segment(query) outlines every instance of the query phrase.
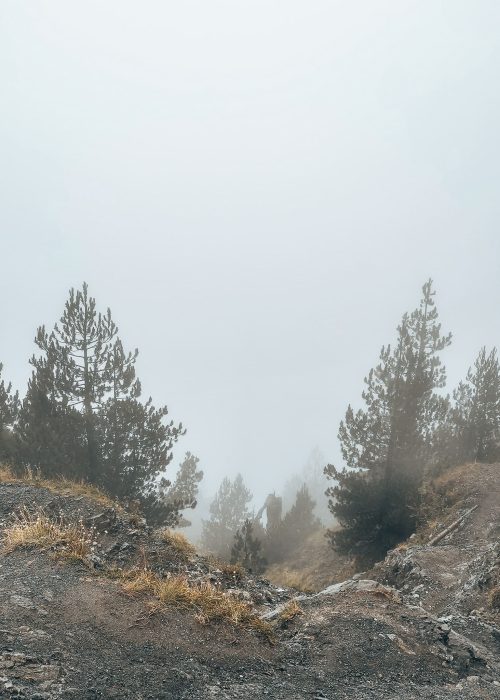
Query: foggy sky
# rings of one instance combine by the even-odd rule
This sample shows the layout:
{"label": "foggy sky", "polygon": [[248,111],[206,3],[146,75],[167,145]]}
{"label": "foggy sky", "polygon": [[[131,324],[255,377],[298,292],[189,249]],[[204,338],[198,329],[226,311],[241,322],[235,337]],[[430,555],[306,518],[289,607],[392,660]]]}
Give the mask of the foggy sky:
{"label": "foggy sky", "polygon": [[177,461],[187,449],[199,455],[210,493],[224,476],[241,471],[259,500],[302,466],[315,446],[338,464],[337,427],[349,401],[358,406],[363,377],[376,361],[381,344],[391,341],[400,315],[416,305],[422,283],[432,275],[444,331],[453,331],[453,345],[445,354],[450,389],[465,373],[482,344],[500,344],[499,126],[500,122],[500,4],[495,0],[460,1],[194,0],[172,2],[4,0],[0,4],[0,112],[1,358],[5,376],[24,391],[36,327],[43,322],[50,328],[59,317],[69,288],[86,280],[100,307],[110,306],[126,348],[140,347],[138,371],[146,395],[169,406],[171,416],[189,428],[176,450]]}

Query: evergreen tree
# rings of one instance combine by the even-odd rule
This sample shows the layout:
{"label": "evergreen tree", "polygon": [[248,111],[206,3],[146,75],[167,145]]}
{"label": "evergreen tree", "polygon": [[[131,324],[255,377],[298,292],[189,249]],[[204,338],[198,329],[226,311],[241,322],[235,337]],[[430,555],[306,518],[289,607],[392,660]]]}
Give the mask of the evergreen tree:
{"label": "evergreen tree", "polygon": [[287,556],[301,546],[304,542],[320,525],[320,521],[314,514],[315,506],[315,502],[311,497],[307,486],[305,484],[297,491],[295,503],[289,511],[288,511],[283,519],[282,527],[284,531],[283,552],[284,556]]}
{"label": "evergreen tree", "polygon": [[244,484],[242,476],[238,474],[233,483],[228,477],[224,478],[214,499],[210,506],[210,520],[203,522],[202,543],[206,549],[226,559],[230,557],[231,547],[235,532],[242,527],[244,521],[250,517],[248,505],[252,498],[252,494]]}
{"label": "evergreen tree", "polygon": [[166,407],[155,408],[150,397],[144,404],[134,397],[118,401],[115,406],[112,400],[106,403],[98,414],[98,423],[101,440],[102,470],[95,482],[117,497],[144,500],[148,503],[152,497],[159,498],[159,494],[156,479],[171,461],[173,444],[183,432],[181,427],[175,427],[172,422],[166,423],[164,419],[168,412]]}
{"label": "evergreen tree", "polygon": [[321,526],[321,522],[315,515],[315,502],[311,497],[308,488],[304,483],[297,491],[293,505],[277,525],[271,529],[267,527],[264,547],[266,556],[272,563],[281,561],[299,550],[309,536]]}
{"label": "evergreen tree", "polygon": [[355,555],[360,563],[370,563],[383,556],[388,549],[410,534],[414,528],[424,467],[429,459],[433,433],[443,418],[445,404],[435,390],[445,385],[445,370],[441,363],[439,353],[451,343],[451,335],[442,335],[430,279],[423,287],[420,305],[413,313],[404,315],[399,326],[396,347],[382,347],[379,365],[368,374],[362,396],[366,407],[354,412],[350,405],[339,430],[342,454],[348,468],[341,471],[329,464],[324,471],[337,484],[327,490],[330,500],[330,509],[342,526],[342,530],[328,533],[334,546],[340,552]]}
{"label": "evergreen tree", "polygon": [[83,477],[82,465],[85,461],[84,437],[85,427],[81,413],[75,408],[68,406],[66,401],[60,400],[54,385],[53,370],[48,360],[39,360],[28,383],[28,390],[22,403],[16,428],[17,448],[17,466],[19,470],[29,467],[38,471],[49,477],[64,475],[69,478],[78,479]]}
{"label": "evergreen tree", "polygon": [[283,504],[285,511],[289,510],[294,504],[298,490],[305,484],[312,498],[315,502],[315,514],[323,524],[330,524],[332,519],[331,513],[328,507],[328,500],[325,496],[325,491],[328,486],[328,481],[324,473],[325,457],[317,446],[311,452],[301,472],[292,476],[286,483],[283,490]]}
{"label": "evergreen tree", "polygon": [[78,407],[83,417],[85,434],[86,462],[84,472],[89,480],[96,483],[100,472],[100,454],[96,432],[96,424],[95,413],[111,389],[111,371],[113,352],[113,342],[117,333],[117,328],[112,319],[110,309],[104,315],[97,312],[95,299],[88,295],[88,286],[85,282],[81,291],[71,290],[60,321],[60,325],[56,324],[53,331],[49,334],[43,325],[38,329],[35,342],[43,354],[40,358],[33,357],[31,361],[36,370],[52,369],[50,393],[65,407],[74,408]]}
{"label": "evergreen tree", "polygon": [[456,421],[456,416],[455,409],[448,396],[441,398],[442,403],[441,418],[437,423],[431,438],[430,447],[429,445],[430,456],[427,466],[427,476],[431,477],[435,476],[444,470],[463,462],[464,458],[461,438]]}
{"label": "evergreen tree", "polygon": [[480,352],[474,364],[474,368],[470,368],[465,382],[461,382],[454,394],[455,404],[453,415],[460,446],[460,461],[464,462],[470,460],[482,462],[493,462],[499,459],[500,455],[500,369],[496,347],[488,355],[484,346]]}
{"label": "evergreen tree", "polygon": [[60,324],[49,334],[42,325],[38,330],[35,342],[43,353],[31,360],[34,370],[22,408],[18,431],[20,450],[24,464],[41,468],[44,473],[83,478],[102,487],[117,498],[138,499],[152,516],[159,517],[161,513],[174,518],[172,504],[168,507],[162,502],[158,479],[172,459],[172,446],[184,432],[182,426],[165,420],[168,412],[166,407],[155,408],[150,397],[146,402],[140,402],[141,386],[134,372],[138,351],[125,353],[109,309],[105,315],[97,312],[95,299],[89,296],[85,283],[81,291],[71,290]]}
{"label": "evergreen tree", "polygon": [[13,393],[11,384],[5,384],[5,382],[1,377],[4,365],[0,362],[0,461],[10,461],[14,454],[14,448],[12,430],[18,414],[19,406],[19,398],[17,392]]}
{"label": "evergreen tree", "polygon": [[234,564],[239,563],[250,572],[256,574],[262,573],[267,563],[261,553],[261,543],[259,539],[254,536],[252,522],[250,519],[246,519],[240,529],[237,530],[234,538],[234,542],[231,551],[231,557],[230,561]]}
{"label": "evergreen tree", "polygon": [[162,493],[162,500],[165,502],[174,506],[176,511],[182,511],[188,509],[194,509],[197,504],[197,497],[199,488],[199,484],[203,478],[203,471],[198,469],[199,459],[188,451],[183,461],[180,466],[173,484],[163,488]]}
{"label": "evergreen tree", "polygon": [[187,509],[194,509],[197,505],[197,497],[200,483],[203,477],[203,472],[198,469],[199,459],[188,451],[180,466],[173,484],[164,477],[160,481],[158,485],[158,491],[153,491],[152,495],[148,498],[144,508],[148,521],[154,524],[160,524],[172,527],[187,527],[191,524],[184,516],[183,511]]}

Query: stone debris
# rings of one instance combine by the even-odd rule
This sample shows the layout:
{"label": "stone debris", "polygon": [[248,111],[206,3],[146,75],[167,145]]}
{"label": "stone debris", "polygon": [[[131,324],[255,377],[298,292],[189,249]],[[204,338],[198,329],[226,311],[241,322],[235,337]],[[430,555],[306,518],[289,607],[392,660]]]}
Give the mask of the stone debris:
{"label": "stone debris", "polygon": [[[415,536],[373,569],[309,595],[250,576],[235,575],[203,556],[182,556],[138,516],[98,505],[83,497],[55,497],[48,490],[30,486],[0,484],[0,527],[5,527],[16,510],[23,506],[43,508],[62,521],[85,523],[95,534],[92,556],[84,563],[63,563],[52,559],[51,552],[21,551],[2,556],[0,567],[0,698],[38,700],[117,698],[125,700],[241,700],[265,698],[272,700],[413,700],[436,698],[441,700],[500,699],[500,615],[489,603],[490,590],[499,583],[500,553],[498,534],[500,503],[491,483],[475,502],[465,502],[462,511],[471,513],[462,523],[433,546],[419,544]],[[147,600],[125,594],[118,583],[105,576],[107,570],[119,571],[144,566],[145,561],[159,578],[182,574],[194,585],[208,582],[233,598],[254,605],[262,621],[272,625],[272,640],[260,637],[254,632],[220,623],[209,625],[185,610],[169,609],[157,612],[148,608]],[[296,602],[301,613],[285,621],[281,617],[291,600]]]}

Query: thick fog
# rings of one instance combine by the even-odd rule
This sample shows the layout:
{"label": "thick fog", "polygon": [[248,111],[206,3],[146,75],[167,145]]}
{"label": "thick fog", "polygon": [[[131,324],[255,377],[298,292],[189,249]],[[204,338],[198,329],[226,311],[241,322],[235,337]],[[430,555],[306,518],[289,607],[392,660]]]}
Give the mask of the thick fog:
{"label": "thick fog", "polygon": [[495,1],[283,1],[198,0],[171,2],[4,0],[0,6],[0,202],[2,319],[0,356],[6,377],[23,392],[37,325],[52,326],[60,315],[69,288],[86,280],[100,307],[110,306],[126,348],[139,347],[138,373],[146,394],[169,406],[171,416],[189,429],[176,449],[177,461],[187,449],[198,455],[205,474],[204,492],[211,495],[223,476],[241,472],[259,500],[301,469],[315,446],[331,461],[339,462],[337,428],[348,402],[359,403],[363,377],[375,362],[381,345],[392,340],[400,314],[415,307],[424,280],[434,277],[443,329],[453,331],[453,344],[445,354],[450,389],[463,376],[481,346],[500,343],[500,153],[498,131],[500,120],[500,4]]}

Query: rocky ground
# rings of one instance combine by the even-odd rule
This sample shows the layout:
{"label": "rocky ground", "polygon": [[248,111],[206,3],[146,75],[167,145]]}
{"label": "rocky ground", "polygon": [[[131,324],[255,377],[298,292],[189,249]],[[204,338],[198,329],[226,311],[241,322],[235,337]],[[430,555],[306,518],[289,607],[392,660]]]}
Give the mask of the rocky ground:
{"label": "rocky ground", "polygon": [[[489,594],[497,581],[499,512],[498,465],[491,465],[463,488],[462,498],[453,503],[434,526],[436,532],[473,504],[479,506],[467,521],[436,546],[427,546],[424,536],[393,552],[373,571],[327,588],[319,594],[297,596],[302,613],[287,622],[279,613],[296,592],[260,580],[232,575],[210,560],[194,555],[182,556],[135,515],[104,507],[92,500],[20,483],[0,483],[0,529],[8,528],[14,514],[24,506],[66,521],[81,521],[93,531],[93,551],[85,562],[73,563],[53,558],[53,552],[34,549],[0,553],[0,697],[36,700],[110,698],[184,700],[269,698],[279,700],[399,699],[436,698],[500,698],[500,620],[489,604]],[[111,577],[111,572],[146,564],[161,577],[182,573],[194,584],[208,580],[224,594],[251,602],[259,614],[273,625],[272,639],[229,623],[199,624],[192,612],[167,607],[152,613],[147,595],[133,596],[124,591],[120,579]]]}

